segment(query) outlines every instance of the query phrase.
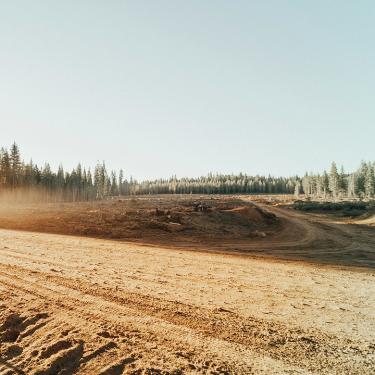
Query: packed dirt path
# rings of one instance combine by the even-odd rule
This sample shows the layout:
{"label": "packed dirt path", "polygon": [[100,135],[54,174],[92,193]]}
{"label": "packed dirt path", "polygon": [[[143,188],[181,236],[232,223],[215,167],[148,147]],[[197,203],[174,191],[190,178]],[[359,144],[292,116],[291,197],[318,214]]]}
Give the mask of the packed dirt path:
{"label": "packed dirt path", "polygon": [[257,205],[275,214],[284,224],[283,230],[271,238],[253,242],[249,241],[237,249],[250,255],[293,260],[300,260],[322,264],[370,268],[375,269],[375,227],[363,224],[363,221],[355,221],[322,214],[303,213],[295,210],[275,207],[257,203]]}
{"label": "packed dirt path", "polygon": [[233,255],[175,250],[144,246],[107,240],[6,230],[0,230],[0,374],[208,374],[373,374],[375,370],[375,271],[370,269],[349,269],[292,262],[284,262]]}

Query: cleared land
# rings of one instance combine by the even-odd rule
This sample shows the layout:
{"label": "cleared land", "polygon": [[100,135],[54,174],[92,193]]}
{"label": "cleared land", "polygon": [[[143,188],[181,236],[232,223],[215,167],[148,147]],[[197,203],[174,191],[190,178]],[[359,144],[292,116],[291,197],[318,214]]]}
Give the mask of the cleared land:
{"label": "cleared land", "polygon": [[[8,230],[0,230],[0,373],[51,374],[191,373],[236,374],[373,374],[375,368],[375,229],[367,224],[355,224],[328,216],[307,214],[262,203],[249,202],[249,198],[174,198],[170,197],[100,203],[96,205],[67,205],[3,210],[0,223],[2,227],[69,234],[76,236]],[[81,234],[99,237],[89,239]]]}

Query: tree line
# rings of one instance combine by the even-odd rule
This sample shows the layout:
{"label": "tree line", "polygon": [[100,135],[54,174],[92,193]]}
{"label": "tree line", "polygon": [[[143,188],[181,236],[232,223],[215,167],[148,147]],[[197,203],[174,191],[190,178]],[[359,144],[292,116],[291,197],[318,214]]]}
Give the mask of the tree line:
{"label": "tree line", "polygon": [[302,179],[298,179],[295,188],[295,195],[299,196],[301,194],[314,198],[327,199],[333,199],[333,200],[346,198],[353,199],[357,198],[362,199],[371,199],[375,197],[375,162],[365,162],[363,161],[358,169],[351,173],[345,173],[343,166],[339,171],[335,162],[332,163],[329,173],[325,171],[321,174],[306,174]]}
{"label": "tree line", "polygon": [[84,168],[79,164],[70,171],[65,171],[63,166],[59,166],[57,171],[53,171],[47,162],[42,168],[31,161],[27,163],[23,161],[17,144],[13,143],[9,149],[4,148],[0,149],[0,193],[16,199],[34,199],[49,201],[88,201],[113,197],[129,195],[160,194],[294,194],[325,199],[345,197],[354,198],[369,198],[374,197],[375,178],[374,180],[375,163],[363,163],[357,172],[346,174],[342,168],[339,173],[334,162],[329,173],[325,172],[320,175],[306,174],[302,179],[297,176],[291,177],[251,176],[241,173],[237,175],[209,174],[203,177],[193,178],[179,178],[175,176],[168,179],[138,181],[132,178],[126,179],[122,170],[118,172],[108,171],[104,162],[97,164],[93,170]]}

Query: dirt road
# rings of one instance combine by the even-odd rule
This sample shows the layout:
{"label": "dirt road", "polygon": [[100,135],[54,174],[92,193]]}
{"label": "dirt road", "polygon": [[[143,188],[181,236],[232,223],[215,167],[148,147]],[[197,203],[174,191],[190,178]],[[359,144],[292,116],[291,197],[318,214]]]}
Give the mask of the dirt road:
{"label": "dirt road", "polygon": [[[141,246],[108,240],[4,230],[0,230],[0,374],[7,374],[189,374],[373,374],[375,370],[375,270],[340,269],[332,267],[211,253],[203,253]],[[306,240],[300,239],[299,245],[322,240],[309,230]],[[351,241],[348,234],[342,241]]]}
{"label": "dirt road", "polygon": [[360,267],[375,268],[375,227],[367,225],[365,221],[355,221],[339,219],[332,216],[302,213],[295,210],[262,205],[257,204],[271,212],[284,221],[284,227],[282,231],[273,237],[264,241],[243,244],[239,249],[254,255],[283,259],[300,260],[323,264]]}

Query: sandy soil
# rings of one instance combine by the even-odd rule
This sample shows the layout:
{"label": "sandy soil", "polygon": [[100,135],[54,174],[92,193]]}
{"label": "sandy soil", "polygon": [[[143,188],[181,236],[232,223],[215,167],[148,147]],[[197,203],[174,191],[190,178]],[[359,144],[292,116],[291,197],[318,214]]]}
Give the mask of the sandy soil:
{"label": "sandy soil", "polygon": [[367,217],[362,219],[355,220],[350,221],[355,224],[365,225],[374,226],[375,226],[375,215],[371,215]]}
{"label": "sandy soil", "polygon": [[[373,374],[375,370],[375,311],[374,228],[362,225],[346,225],[318,215],[308,215],[274,207],[265,207],[284,223],[274,236],[263,238],[238,238],[233,242],[237,252],[249,252],[253,256],[225,252],[231,247],[229,241],[199,252],[103,239],[7,230],[0,230],[0,374],[197,374]],[[288,258],[287,262],[273,259],[277,257]],[[352,266],[331,266],[332,263]]]}

